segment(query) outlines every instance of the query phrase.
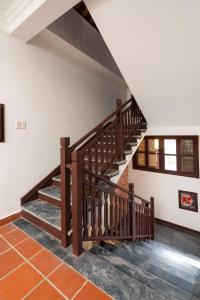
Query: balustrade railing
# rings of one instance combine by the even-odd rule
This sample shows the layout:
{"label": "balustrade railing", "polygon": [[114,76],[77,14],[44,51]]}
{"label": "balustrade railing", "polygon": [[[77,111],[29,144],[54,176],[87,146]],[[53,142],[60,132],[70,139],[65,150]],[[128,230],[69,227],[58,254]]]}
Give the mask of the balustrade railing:
{"label": "balustrade railing", "polygon": [[[61,226],[64,236],[62,243],[66,246],[69,244],[69,233],[72,228],[73,242],[73,253],[78,256],[82,250],[82,241],[109,239],[130,239],[134,240],[140,237],[153,237],[153,202],[144,201],[140,199],[141,203],[135,202],[134,188],[131,184],[128,190],[112,183],[105,177],[106,171],[112,166],[114,161],[123,159],[123,153],[126,145],[137,131],[145,120],[141,110],[133,97],[123,105],[121,100],[117,100],[117,109],[103,121],[79,140],[77,143],[70,147],[68,138],[61,139],[61,197],[62,209]],[[70,171],[72,174],[72,210],[71,212],[70,179]],[[123,192],[123,197],[120,195],[119,191]],[[70,220],[72,214],[72,227]],[[145,225],[141,225],[143,221]]]}

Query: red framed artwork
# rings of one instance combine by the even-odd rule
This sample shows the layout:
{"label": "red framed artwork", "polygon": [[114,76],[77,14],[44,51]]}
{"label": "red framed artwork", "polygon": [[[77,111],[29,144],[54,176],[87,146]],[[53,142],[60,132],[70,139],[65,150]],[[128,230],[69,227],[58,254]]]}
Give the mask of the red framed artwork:
{"label": "red framed artwork", "polygon": [[197,193],[185,191],[179,190],[179,208],[195,212],[198,212],[198,197]]}

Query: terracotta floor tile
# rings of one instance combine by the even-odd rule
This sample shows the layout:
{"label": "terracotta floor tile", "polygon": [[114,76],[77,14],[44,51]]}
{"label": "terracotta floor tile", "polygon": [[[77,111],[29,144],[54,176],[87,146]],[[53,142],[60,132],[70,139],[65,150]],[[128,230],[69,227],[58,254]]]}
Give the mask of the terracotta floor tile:
{"label": "terracotta floor tile", "polygon": [[10,231],[17,228],[16,227],[16,226],[11,223],[4,225],[0,227],[0,235],[4,235]]}
{"label": "terracotta floor tile", "polygon": [[28,259],[34,255],[42,249],[43,249],[43,248],[40,244],[33,240],[33,239],[30,238],[17,245],[16,248],[24,257]]}
{"label": "terracotta floor tile", "polygon": [[91,283],[87,283],[80,291],[74,299],[75,300],[84,300],[88,299],[93,300],[111,300],[112,298],[107,295]]}
{"label": "terracotta floor tile", "polygon": [[65,298],[60,295],[48,282],[45,281],[31,293],[24,299],[26,300],[64,300]]}
{"label": "terracotta floor tile", "polygon": [[79,290],[86,280],[80,275],[72,269],[65,264],[64,264],[58,268],[49,278],[50,281],[59,289],[69,298],[72,298],[77,291]]}
{"label": "terracotta floor tile", "polygon": [[0,236],[0,254],[10,248],[10,247]]}
{"label": "terracotta floor tile", "polygon": [[61,260],[56,257],[56,256],[52,254],[48,251],[46,250],[44,250],[37,255],[33,257],[30,261],[38,270],[46,276],[54,270],[61,262]]}
{"label": "terracotta floor tile", "polygon": [[30,265],[26,263],[15,271],[0,281],[0,299],[5,300],[19,300],[23,297],[36,285],[42,280],[42,278]]}
{"label": "terracotta floor tile", "polygon": [[20,242],[28,238],[28,235],[24,233],[24,232],[19,229],[18,229],[11,231],[12,232],[6,234],[5,236],[4,234],[4,237],[7,241],[13,245],[15,245]]}
{"label": "terracotta floor tile", "polygon": [[0,256],[0,279],[13,270],[25,261],[13,250],[11,249],[5,253],[1,255]]}

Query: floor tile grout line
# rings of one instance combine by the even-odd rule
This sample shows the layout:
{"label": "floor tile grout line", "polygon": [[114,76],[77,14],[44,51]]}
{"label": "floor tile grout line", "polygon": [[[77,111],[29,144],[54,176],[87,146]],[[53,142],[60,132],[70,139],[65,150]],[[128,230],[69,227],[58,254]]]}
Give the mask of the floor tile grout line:
{"label": "floor tile grout line", "polygon": [[[0,229],[5,227],[9,225],[10,224],[12,224],[14,227],[19,228],[12,222],[10,222],[8,223],[1,226],[0,225]],[[12,228],[11,230],[13,230]],[[1,235],[1,234],[0,233],[0,235]]]}
{"label": "floor tile grout line", "polygon": [[[12,270],[5,275],[1,278],[0,277],[0,281],[7,277],[8,276],[15,271],[24,264],[26,263],[26,261],[23,256],[24,255],[20,255],[21,259],[22,257],[24,261],[22,262],[24,263],[22,263]],[[40,251],[29,258],[27,259],[31,259],[35,257],[38,253],[43,251],[45,249],[41,249]],[[16,251],[14,252],[17,252],[14,247],[13,248],[9,248],[8,252],[10,250]],[[17,254],[19,255],[18,252]]]}
{"label": "floor tile grout line", "polygon": [[23,261],[22,263],[15,268],[13,269],[1,278],[0,277],[0,282],[4,279],[11,274],[16,271],[27,262]]}
{"label": "floor tile grout line", "polygon": [[3,237],[12,232],[18,229],[17,227],[13,229],[5,233],[6,234],[1,234],[0,236]]}
{"label": "floor tile grout line", "polygon": [[42,252],[44,251],[44,249],[40,249],[38,252],[31,256],[32,257],[27,258],[28,261],[32,259]]}
{"label": "floor tile grout line", "polygon": [[[69,300],[66,295],[63,294],[62,291],[59,290],[46,276],[42,273],[27,259],[16,249],[14,247],[14,246],[8,242],[8,244],[10,244],[11,248],[15,250],[17,252],[19,256],[24,259],[24,263],[23,264],[27,263],[44,279],[59,293],[65,298],[63,299]],[[62,262],[63,261],[59,259],[61,262],[61,263],[60,266],[62,263]],[[5,238],[4,240],[6,240]],[[43,250],[45,250],[44,248]]]}
{"label": "floor tile grout line", "polygon": [[57,267],[46,276],[46,278],[48,278],[61,267],[64,263],[62,261]]}
{"label": "floor tile grout line", "polygon": [[14,245],[15,248],[17,246],[29,239],[29,237],[27,237],[27,238],[21,241]]}
{"label": "floor tile grout line", "polygon": [[3,255],[9,251],[10,250],[12,249],[10,247],[4,251],[0,253],[0,258],[1,256],[2,255]]}
{"label": "floor tile grout line", "polygon": [[34,293],[34,289],[35,291],[44,281],[45,283],[45,278],[43,278],[39,283],[34,286],[34,288],[33,288],[24,296],[19,300],[25,300],[33,291]]}
{"label": "floor tile grout line", "polygon": [[112,299],[115,299],[110,295],[104,290],[100,287],[98,286],[89,279],[84,275],[82,274],[74,268],[69,264],[66,262],[64,260],[69,254],[68,254],[63,258],[64,263],[68,266],[74,271],[81,276],[88,282],[92,284],[94,286],[100,290],[105,294]]}
{"label": "floor tile grout line", "polygon": [[80,289],[77,290],[77,291],[71,299],[72,300],[75,298],[84,287],[88,282],[88,280],[86,280],[80,288]]}
{"label": "floor tile grout line", "polygon": [[[85,276],[78,271],[65,261],[65,257],[66,259],[69,254],[68,254],[62,259],[58,258],[63,261],[64,265],[65,264],[79,275],[83,277],[86,281],[90,283],[94,286],[100,290],[105,294],[112,299],[115,299],[104,290],[102,288],[98,286],[90,280]],[[45,249],[50,253],[53,254],[57,259],[58,257],[56,255],[47,248],[40,243],[31,236],[29,237],[31,238],[38,243]],[[19,229],[24,232],[25,232],[26,235],[27,233],[25,231],[20,228]],[[36,225],[30,222],[31,224],[35,226]],[[16,225],[15,225],[17,228],[19,228]],[[39,228],[41,230],[38,226],[35,227]],[[26,220],[23,218],[22,218],[22,219]],[[54,235],[53,237],[55,238]],[[50,236],[52,236],[51,234]]]}

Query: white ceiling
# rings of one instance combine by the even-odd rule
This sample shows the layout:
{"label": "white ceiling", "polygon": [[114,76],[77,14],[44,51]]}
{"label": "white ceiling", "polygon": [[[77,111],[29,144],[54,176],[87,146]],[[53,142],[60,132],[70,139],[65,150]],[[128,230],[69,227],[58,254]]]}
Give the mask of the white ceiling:
{"label": "white ceiling", "polygon": [[0,0],[0,13],[5,14],[8,10],[14,3],[15,6],[16,2],[18,3],[23,1],[15,0]]}
{"label": "white ceiling", "polygon": [[28,41],[36,35],[41,31],[47,27],[54,21],[70,9],[80,1],[78,0],[58,0],[60,1],[52,0],[0,0],[0,30],[6,33],[11,34],[17,37],[26,42]]}
{"label": "white ceiling", "polygon": [[149,124],[153,126],[179,127],[186,126],[184,127],[200,126],[200,41],[199,37],[200,33],[200,0],[147,0],[84,0],[89,9],[107,45],[128,85],[140,106]]}

